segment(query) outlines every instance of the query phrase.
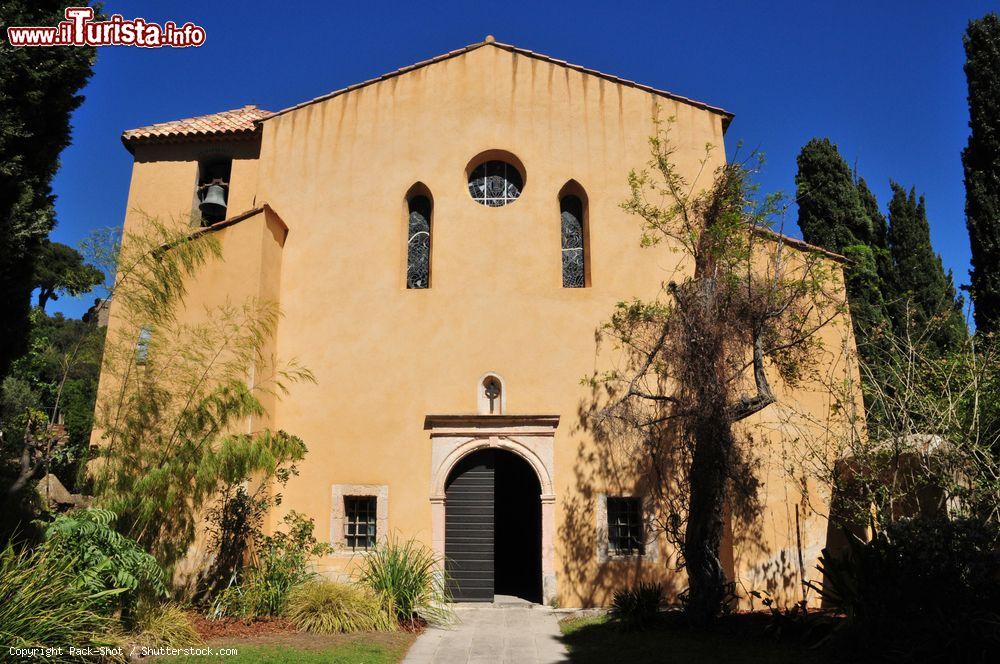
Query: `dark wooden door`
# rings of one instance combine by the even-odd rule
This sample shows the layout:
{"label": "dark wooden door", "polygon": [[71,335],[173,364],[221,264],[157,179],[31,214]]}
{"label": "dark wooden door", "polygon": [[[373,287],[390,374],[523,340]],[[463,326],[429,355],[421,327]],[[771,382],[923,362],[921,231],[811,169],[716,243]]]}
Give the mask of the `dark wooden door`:
{"label": "dark wooden door", "polygon": [[482,450],[469,455],[460,461],[451,473],[446,489],[445,555],[449,590],[455,601],[474,601],[492,602],[494,597],[494,510],[495,460],[493,450]]}

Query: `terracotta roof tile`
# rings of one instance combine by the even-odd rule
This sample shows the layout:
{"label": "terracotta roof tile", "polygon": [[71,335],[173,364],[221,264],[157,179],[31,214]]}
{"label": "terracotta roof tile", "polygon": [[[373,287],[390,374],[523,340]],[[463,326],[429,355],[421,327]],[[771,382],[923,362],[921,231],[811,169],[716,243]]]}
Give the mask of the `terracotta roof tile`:
{"label": "terracotta roof tile", "polygon": [[160,123],[123,132],[121,141],[131,150],[134,143],[147,140],[169,141],[184,138],[211,137],[223,135],[251,134],[257,130],[255,122],[269,117],[271,113],[254,105],[248,105],[241,108],[190,118]]}

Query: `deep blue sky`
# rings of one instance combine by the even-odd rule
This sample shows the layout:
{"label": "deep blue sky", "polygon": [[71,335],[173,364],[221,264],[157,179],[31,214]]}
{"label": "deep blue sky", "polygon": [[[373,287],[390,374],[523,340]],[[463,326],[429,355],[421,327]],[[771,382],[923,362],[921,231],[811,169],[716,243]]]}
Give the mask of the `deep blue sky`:
{"label": "deep blue sky", "polygon": [[[926,194],[933,244],[960,284],[968,282],[969,254],[960,153],[969,135],[961,37],[969,19],[1000,8],[1000,1],[888,1],[648,2],[459,1],[355,2],[120,2],[106,0],[105,11],[156,21],[192,21],[207,29],[206,45],[185,50],[102,47],[84,103],[73,117],[73,143],[64,153],[54,187],[58,219],[53,238],[75,246],[95,228],[122,224],[132,160],[118,139],[122,130],[157,122],[225,110],[253,102],[272,111],[480,40],[488,33],[505,42],[723,107],[737,115],[726,137],[730,154],[738,142],[763,150],[769,159],[760,183],[766,191],[783,190],[794,197],[795,156],[812,136],[829,136],[872,187],[885,209],[891,178]],[[64,297],[49,307],[79,317],[91,302],[94,296]],[[793,210],[786,231],[798,236]]]}

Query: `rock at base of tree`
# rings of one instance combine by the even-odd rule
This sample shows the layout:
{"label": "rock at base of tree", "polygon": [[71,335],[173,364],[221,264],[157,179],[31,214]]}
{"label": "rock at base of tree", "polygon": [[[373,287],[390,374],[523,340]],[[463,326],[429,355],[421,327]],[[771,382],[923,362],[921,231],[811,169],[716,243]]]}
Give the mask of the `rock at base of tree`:
{"label": "rock at base of tree", "polygon": [[66,509],[85,506],[89,502],[89,498],[80,494],[73,494],[69,492],[55,475],[50,473],[48,474],[39,481],[37,487],[38,492],[44,502],[51,508]]}

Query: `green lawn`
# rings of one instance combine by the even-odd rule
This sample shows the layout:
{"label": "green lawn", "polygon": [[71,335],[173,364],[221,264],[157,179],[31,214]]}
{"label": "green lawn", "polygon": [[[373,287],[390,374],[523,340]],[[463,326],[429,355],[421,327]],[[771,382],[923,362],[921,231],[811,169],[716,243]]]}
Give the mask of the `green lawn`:
{"label": "green lawn", "polygon": [[608,662],[627,662],[631,664],[655,663],[660,664],[716,664],[724,662],[742,662],[766,664],[802,663],[820,664],[826,660],[821,653],[793,644],[781,643],[763,636],[753,636],[721,632],[694,632],[678,627],[664,627],[642,632],[623,633],[604,616],[565,619],[559,624],[573,664],[604,664]]}
{"label": "green lawn", "polygon": [[236,639],[221,639],[210,641],[207,646],[215,649],[232,648],[238,650],[238,655],[192,657],[186,656],[154,658],[157,664],[174,664],[198,662],[224,662],[228,664],[396,664],[400,662],[415,638],[413,634],[396,632],[345,635],[277,634],[254,638]]}

